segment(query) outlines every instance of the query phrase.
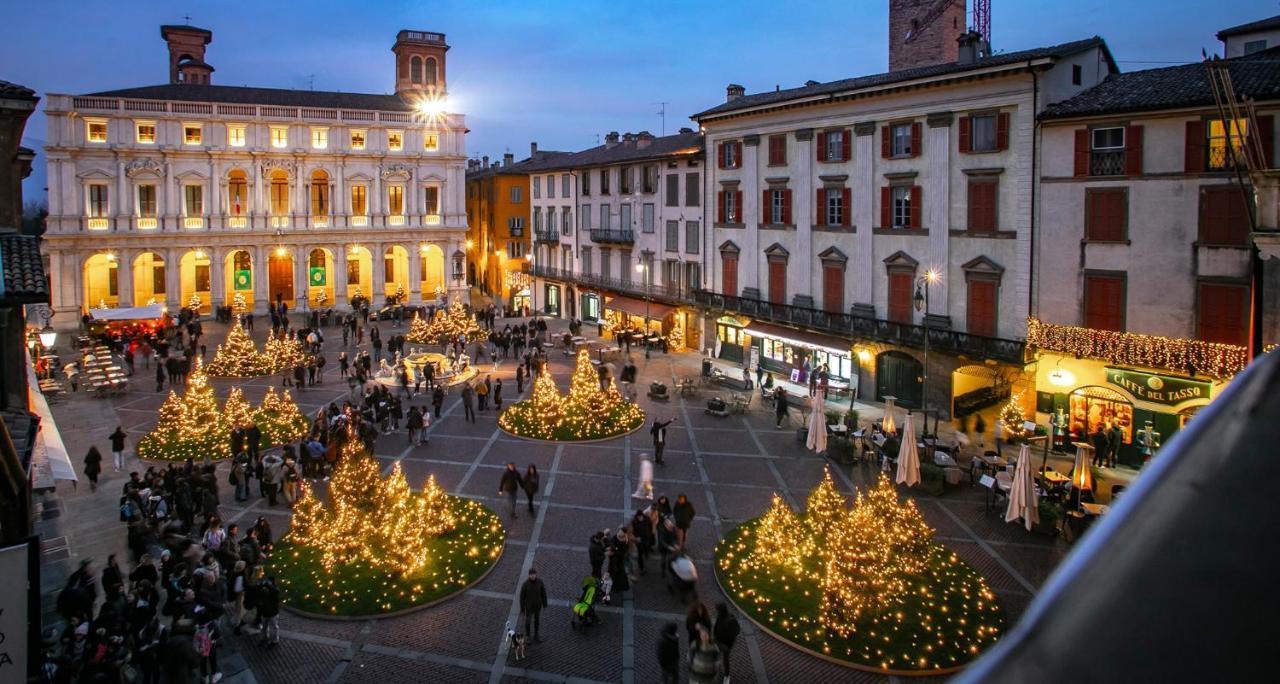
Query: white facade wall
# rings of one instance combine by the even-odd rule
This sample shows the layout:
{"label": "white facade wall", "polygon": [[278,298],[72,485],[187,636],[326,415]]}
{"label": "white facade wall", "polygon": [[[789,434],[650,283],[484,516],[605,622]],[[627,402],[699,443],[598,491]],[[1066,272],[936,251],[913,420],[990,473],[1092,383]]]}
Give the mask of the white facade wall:
{"label": "white facade wall", "polygon": [[[345,261],[355,244],[372,253],[373,301],[379,305],[384,295],[383,253],[394,245],[406,250],[410,302],[434,300],[435,292],[421,293],[421,254],[429,255],[431,269],[443,269],[442,288],[456,297],[465,294],[465,260],[460,259],[466,232],[464,116],[455,113],[428,125],[408,113],[51,95],[47,98],[49,203],[47,242],[55,310],[64,315],[98,303],[84,301],[84,263],[94,255],[110,251],[120,264],[119,306],[146,303],[132,301],[128,266],[139,253],[156,252],[168,266],[165,304],[181,307],[179,263],[183,255],[198,249],[211,256],[213,305],[224,303],[222,258],[239,248],[251,251],[255,282],[266,283],[266,262],[271,252],[282,248],[294,255],[294,307],[308,306],[306,257],[315,247],[329,250],[333,261],[329,277],[336,297],[328,305],[346,305]],[[278,170],[288,176],[289,214],[271,215],[270,178]],[[243,173],[249,189],[243,219],[233,221],[228,188],[232,173]],[[88,192],[93,184],[108,186],[107,220],[89,221]],[[139,220],[138,188],[141,184],[157,186],[155,225]],[[329,212],[322,217],[311,212],[311,183],[321,179],[329,185]],[[185,185],[202,187],[203,209],[200,216],[188,215],[183,199]],[[367,210],[361,217],[352,212],[352,186],[365,187]],[[388,202],[392,186],[403,190],[404,212],[394,216]],[[140,142],[136,126],[141,122],[156,125],[155,143]],[[90,141],[88,123],[101,121],[107,124],[106,141]],[[265,286],[254,287],[254,308],[263,310],[270,296]],[[200,144],[185,144],[183,127],[200,125]],[[228,128],[244,127],[244,145],[231,145]],[[287,144],[272,145],[272,128],[287,128]],[[326,131],[328,143],[322,150],[313,145],[313,130]],[[401,150],[390,150],[388,132],[398,132],[404,137]],[[365,149],[353,149],[351,131],[364,130]],[[426,194],[430,187],[440,203],[436,213],[428,213]],[[436,149],[427,150],[424,142],[427,135],[437,136]]]}

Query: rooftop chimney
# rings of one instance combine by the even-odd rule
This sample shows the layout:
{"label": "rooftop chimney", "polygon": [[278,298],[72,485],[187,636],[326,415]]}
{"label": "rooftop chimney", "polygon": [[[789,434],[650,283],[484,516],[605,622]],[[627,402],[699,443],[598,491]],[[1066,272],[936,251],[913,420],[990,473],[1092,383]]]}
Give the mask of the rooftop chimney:
{"label": "rooftop chimney", "polygon": [[745,86],[730,83],[726,89],[726,102],[732,101],[745,95]]}
{"label": "rooftop chimney", "polygon": [[634,139],[634,135],[630,132],[623,133],[622,139],[623,143],[631,143]]}
{"label": "rooftop chimney", "polygon": [[820,84],[820,82],[815,80],[807,80],[804,85],[807,87],[812,87]]}
{"label": "rooftop chimney", "polygon": [[160,29],[162,38],[168,42],[170,75],[170,83],[208,84],[210,75],[214,69],[204,61],[205,47],[212,41],[212,33],[208,30],[187,25],[162,25]]}
{"label": "rooftop chimney", "polygon": [[693,129],[688,127],[681,127],[678,132],[681,134],[689,134],[693,133]]}
{"label": "rooftop chimney", "polygon": [[606,149],[611,148],[617,145],[619,141],[619,133],[615,131],[612,131],[605,135],[605,145]]}
{"label": "rooftop chimney", "polygon": [[484,168],[489,168],[490,164],[489,156],[485,155],[482,158],[482,164]]}
{"label": "rooftop chimney", "polygon": [[503,154],[503,167],[511,167],[514,163],[514,154],[509,152]]}
{"label": "rooftop chimney", "polygon": [[536,141],[530,143],[530,157],[531,159],[536,157],[538,150],[538,146]]}
{"label": "rooftop chimney", "polygon": [[958,47],[958,56],[957,63],[962,64],[973,64],[990,56],[990,44],[985,40],[980,32],[970,31],[963,34],[957,39]]}
{"label": "rooftop chimney", "polygon": [[648,147],[654,139],[654,137],[650,131],[642,131],[635,136],[637,149],[643,149]]}

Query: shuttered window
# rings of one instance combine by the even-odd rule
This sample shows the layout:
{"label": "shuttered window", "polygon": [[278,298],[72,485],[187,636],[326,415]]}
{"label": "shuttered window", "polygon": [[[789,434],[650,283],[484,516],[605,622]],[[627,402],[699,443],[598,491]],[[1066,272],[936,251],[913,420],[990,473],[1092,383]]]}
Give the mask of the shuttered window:
{"label": "shuttered window", "polygon": [[997,218],[996,203],[998,183],[994,178],[971,179],[968,184],[968,229],[972,232],[993,232],[997,230]]}
{"label": "shuttered window", "polygon": [[997,283],[992,280],[973,279],[968,281],[967,320],[967,331],[971,334],[992,337],[996,337],[996,303]]}
{"label": "shuttered window", "polygon": [[1213,283],[1200,283],[1198,295],[1197,338],[1204,341],[1242,346],[1247,345],[1248,333],[1249,287],[1244,285]]}
{"label": "shuttered window", "polygon": [[1124,331],[1125,325],[1126,293],[1126,281],[1124,276],[1090,275],[1085,277],[1085,296],[1084,319],[1085,327],[1097,330]]}
{"label": "shuttered window", "polygon": [[888,314],[889,320],[899,323],[908,324],[912,323],[912,284],[913,278],[910,272],[888,274]]}
{"label": "shuttered window", "polygon": [[1215,245],[1248,245],[1250,237],[1248,210],[1239,188],[1231,185],[1202,187],[1200,191],[1199,222],[1199,240],[1203,243]]}
{"label": "shuttered window", "polygon": [[786,166],[786,139],[785,135],[773,135],[768,138],[768,166]]}
{"label": "shuttered window", "polygon": [[722,285],[721,283],[722,294],[733,296],[738,296],[737,276],[738,274],[738,255],[735,253],[722,253]]}
{"label": "shuttered window", "polygon": [[1086,200],[1085,215],[1086,219],[1085,234],[1087,240],[1094,241],[1121,242],[1127,239],[1128,195],[1128,188],[1091,188],[1086,190]]}
{"label": "shuttered window", "polygon": [[770,260],[768,264],[768,282],[769,302],[777,304],[785,304],[786,296],[786,273],[787,265],[786,261],[780,260]]}
{"label": "shuttered window", "polygon": [[823,306],[826,311],[834,313],[842,313],[844,306],[844,268],[834,265],[824,265],[823,270]]}

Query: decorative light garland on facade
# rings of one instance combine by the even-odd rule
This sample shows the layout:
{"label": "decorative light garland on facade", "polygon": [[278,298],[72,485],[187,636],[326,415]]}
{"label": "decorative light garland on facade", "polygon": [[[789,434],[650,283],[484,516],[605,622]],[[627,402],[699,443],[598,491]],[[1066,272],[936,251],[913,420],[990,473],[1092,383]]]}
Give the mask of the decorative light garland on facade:
{"label": "decorative light garland on facade", "polygon": [[982,576],[933,539],[933,533],[911,500],[900,501],[895,487],[883,476],[849,506],[828,473],[809,496],[806,513],[797,515],[776,495],[765,515],[730,532],[717,548],[717,570],[725,587],[743,609],[781,636],[827,655],[884,670],[907,671],[945,670],[961,666],[994,642],[1003,628],[1003,614]]}
{"label": "decorative light garland on facade", "polygon": [[1248,364],[1248,352],[1246,347],[1195,340],[1110,331],[1045,323],[1031,316],[1028,320],[1027,344],[1048,351],[1103,360],[1114,364],[1161,369],[1191,374],[1198,373],[1214,378],[1227,379],[1241,371]]}
{"label": "decorative light garland on facade", "polygon": [[499,427],[513,434],[539,439],[568,441],[606,438],[627,433],[641,426],[645,418],[644,411],[636,404],[626,401],[618,390],[615,382],[611,377],[605,390],[601,390],[598,373],[592,363],[588,352],[584,349],[579,351],[568,394],[562,397],[548,371],[544,370],[535,381],[531,398],[517,403],[506,409],[499,418]]}

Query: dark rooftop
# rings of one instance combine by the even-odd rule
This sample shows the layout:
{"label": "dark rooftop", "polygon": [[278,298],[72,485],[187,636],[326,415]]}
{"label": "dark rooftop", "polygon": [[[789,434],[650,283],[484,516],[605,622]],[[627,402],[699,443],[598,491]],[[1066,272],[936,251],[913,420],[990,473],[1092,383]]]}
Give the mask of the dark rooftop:
{"label": "dark rooftop", "polygon": [[37,238],[12,232],[0,234],[0,305],[7,305],[49,302],[50,298]]}
{"label": "dark rooftop", "polygon": [[640,147],[636,135],[629,141],[620,140],[615,144],[604,144],[562,157],[553,164],[546,165],[544,170],[604,165],[694,154],[700,154],[703,150],[703,137],[701,133],[687,130],[677,134],[651,138],[646,146]]}
{"label": "dark rooftop", "polygon": [[958,75],[967,72],[1044,58],[1060,59],[1094,48],[1101,48],[1113,72],[1119,71],[1103,39],[1095,36],[1087,39],[1052,46],[993,55],[968,64],[952,63],[940,64],[845,79],[776,91],[768,91],[739,97],[694,115],[692,119],[710,118],[744,109],[767,105],[778,104],[819,95],[832,95],[845,92],[906,82],[919,79],[950,75]]}
{"label": "dark rooftop", "polygon": [[560,158],[573,155],[572,153],[552,150],[539,150],[534,157],[530,157],[510,165],[505,166],[499,163],[489,165],[490,166],[467,172],[466,179],[471,180],[497,175],[523,175],[551,168],[560,168]]}
{"label": "dark rooftop", "polygon": [[1280,14],[1269,18],[1243,24],[1221,30],[1215,35],[1220,41],[1229,36],[1262,31],[1280,29]]}
{"label": "dark rooftop", "polygon": [[6,81],[0,80],[0,97],[11,99],[23,99],[36,100],[35,91],[24,86]]}
{"label": "dark rooftop", "polygon": [[[1041,115],[1041,119],[1056,119],[1106,114],[1147,111],[1191,107],[1214,106],[1215,102],[1204,63],[1190,64],[1111,75],[1101,83],[1071,98],[1048,106]],[[1237,94],[1261,101],[1280,99],[1280,48],[1274,48],[1225,61]]]}
{"label": "dark rooftop", "polygon": [[263,105],[270,106],[292,106],[390,111],[412,111],[413,107],[410,102],[396,95],[389,95],[231,86],[221,85],[195,85],[178,83],[113,90],[86,94],[90,97],[120,97],[124,98]]}

